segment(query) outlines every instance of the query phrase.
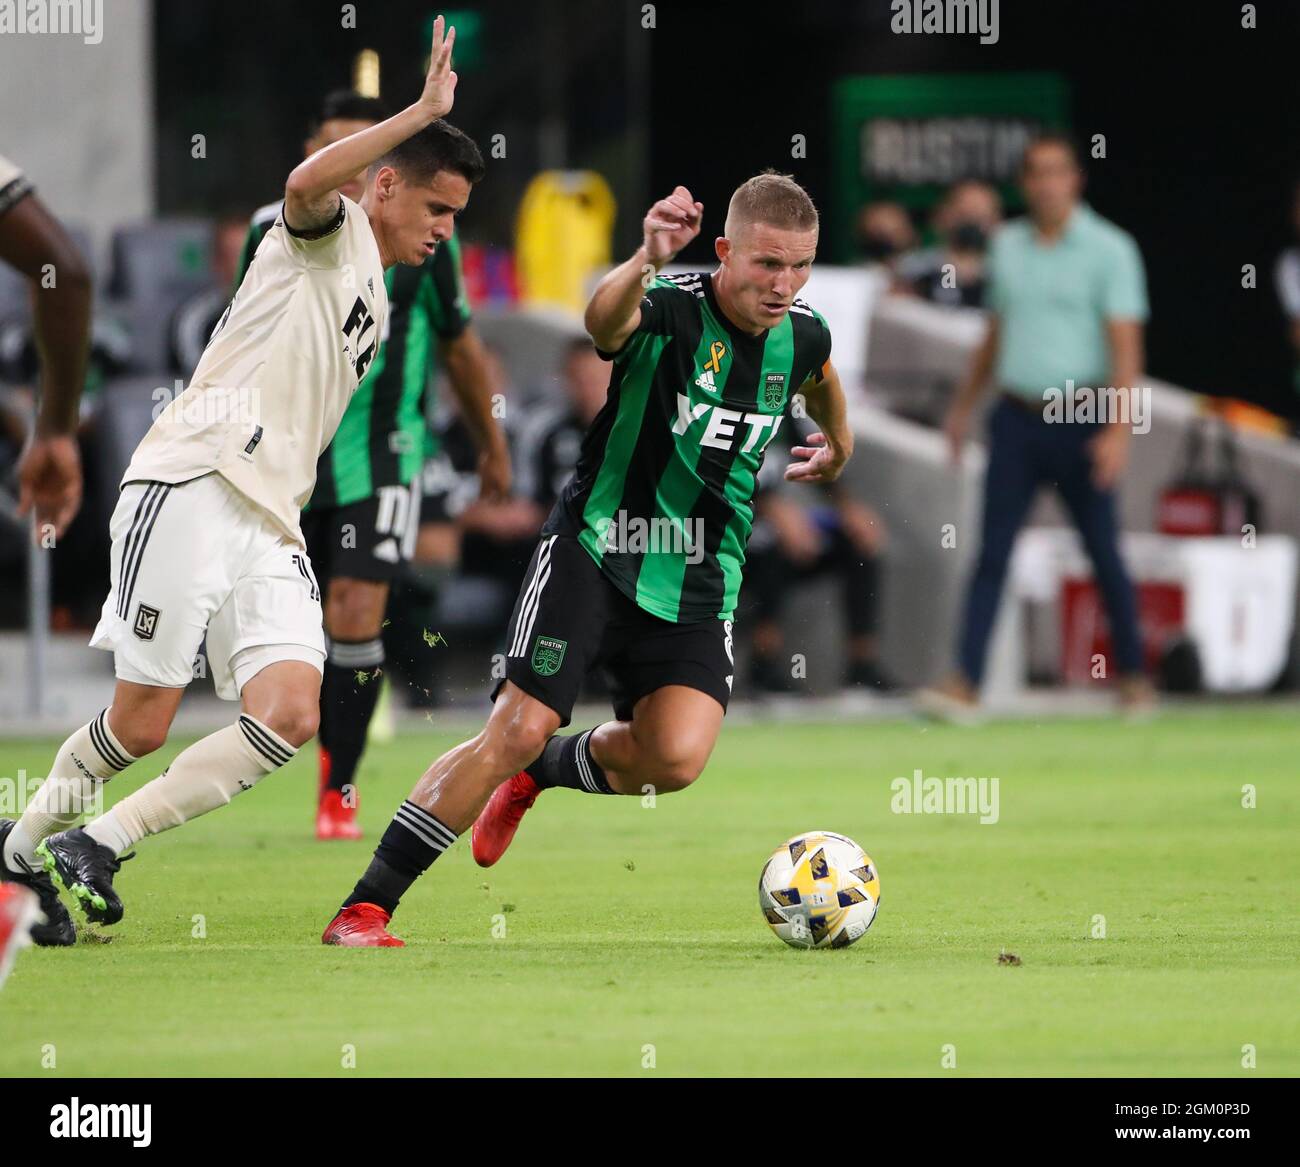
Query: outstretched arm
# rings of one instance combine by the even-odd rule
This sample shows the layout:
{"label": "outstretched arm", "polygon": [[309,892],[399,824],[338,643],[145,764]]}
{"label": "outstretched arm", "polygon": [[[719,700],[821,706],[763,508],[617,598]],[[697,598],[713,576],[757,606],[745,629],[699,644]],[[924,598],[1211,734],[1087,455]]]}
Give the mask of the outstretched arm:
{"label": "outstretched arm", "polygon": [[509,451],[504,432],[493,414],[493,385],[482,341],[473,327],[468,327],[458,336],[440,343],[440,355],[447,372],[451,390],[477,450],[481,498],[491,502],[500,502],[510,494],[511,472]]}
{"label": "outstretched arm", "polygon": [[670,196],[655,203],[643,221],[644,242],[632,256],[610,272],[599,282],[585,313],[584,323],[597,348],[607,352],[617,352],[641,323],[640,301],[648,284],[647,267],[655,272],[674,258],[679,251],[698,235],[702,220],[702,204],[693,200],[689,190],[679,185]]}
{"label": "outstretched arm", "polygon": [[419,100],[391,118],[345,138],[309,156],[289,175],[285,192],[285,219],[288,226],[300,233],[316,231],[328,226],[338,213],[340,196],[336,193],[338,186],[368,167],[395,147],[450,111],[452,107],[457,77],[450,67],[455,30],[449,27],[444,38],[444,18],[438,15],[434,23],[430,65],[423,92]]}
{"label": "outstretched arm", "polygon": [[[81,393],[85,379],[92,297],[92,281],[87,263],[60,224],[35,196],[28,194],[0,218],[0,258],[28,278],[32,290],[34,332],[40,360],[39,403],[33,435],[18,464],[20,488],[19,514],[34,508],[38,528],[51,523],[57,538],[74,518],[81,503],[82,477],[75,435]],[[45,282],[46,268],[53,276],[52,282]]]}

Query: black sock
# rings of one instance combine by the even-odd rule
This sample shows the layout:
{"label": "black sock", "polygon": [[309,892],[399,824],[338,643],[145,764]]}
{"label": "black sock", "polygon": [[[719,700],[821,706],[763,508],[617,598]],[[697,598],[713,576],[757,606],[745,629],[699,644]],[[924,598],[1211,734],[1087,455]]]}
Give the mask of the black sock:
{"label": "black sock", "polygon": [[368,729],[379,695],[384,654],[382,639],[376,638],[365,642],[331,641],[321,689],[321,740],[330,754],[330,789],[341,790],[352,783],[365,746]]}
{"label": "black sock", "polygon": [[343,908],[362,902],[376,904],[391,915],[407,890],[458,836],[428,812],[408,800],[400,806],[381,839],[369,867],[343,904]]}
{"label": "black sock", "polygon": [[594,729],[580,734],[564,736],[555,735],[548,741],[541,756],[525,770],[541,788],[565,787],[598,794],[617,794],[607,783],[605,773],[592,755],[589,740]]}

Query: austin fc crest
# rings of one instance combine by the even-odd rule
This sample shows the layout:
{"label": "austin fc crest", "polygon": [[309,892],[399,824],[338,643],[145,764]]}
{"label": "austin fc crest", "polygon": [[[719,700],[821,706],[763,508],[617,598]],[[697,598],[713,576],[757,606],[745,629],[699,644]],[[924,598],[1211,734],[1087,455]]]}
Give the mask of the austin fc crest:
{"label": "austin fc crest", "polygon": [[767,375],[764,386],[764,407],[773,410],[779,409],[783,405],[785,394],[785,373],[772,373]]}
{"label": "austin fc crest", "polygon": [[153,641],[157,625],[160,615],[160,611],[143,603],[138,603],[133,629],[134,634],[143,641]]}
{"label": "austin fc crest", "polygon": [[567,646],[567,641],[538,635],[531,660],[531,666],[535,672],[544,677],[554,676],[561,668]]}

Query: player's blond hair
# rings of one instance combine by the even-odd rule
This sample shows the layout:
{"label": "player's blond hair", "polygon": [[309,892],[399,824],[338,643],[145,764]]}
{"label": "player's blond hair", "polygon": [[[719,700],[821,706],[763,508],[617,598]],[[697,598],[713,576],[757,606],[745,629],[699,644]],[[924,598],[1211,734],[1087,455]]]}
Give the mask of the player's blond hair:
{"label": "player's blond hair", "polygon": [[811,230],[819,227],[818,212],[807,192],[789,175],[784,175],[770,169],[749,179],[736,189],[729,202],[724,231],[726,237],[733,238],[743,225],[758,223],[789,230]]}

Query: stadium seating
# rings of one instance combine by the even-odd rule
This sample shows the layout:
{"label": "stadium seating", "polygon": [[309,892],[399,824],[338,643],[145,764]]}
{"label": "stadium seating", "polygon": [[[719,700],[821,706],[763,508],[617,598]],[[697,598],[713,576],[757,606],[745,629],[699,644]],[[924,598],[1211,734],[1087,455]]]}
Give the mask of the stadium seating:
{"label": "stadium seating", "polygon": [[168,367],[168,337],[173,314],[183,300],[203,288],[210,280],[209,267],[212,227],[210,220],[195,218],[172,218],[120,228],[113,235],[110,250],[110,273],[107,291],[115,310],[121,315],[132,335],[131,369],[146,373]]}

